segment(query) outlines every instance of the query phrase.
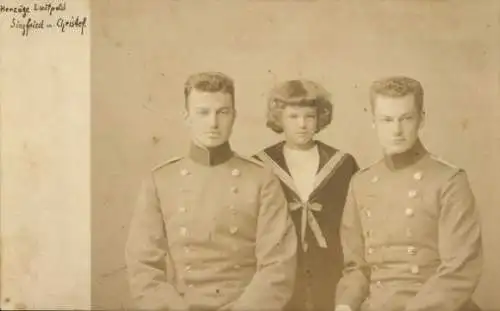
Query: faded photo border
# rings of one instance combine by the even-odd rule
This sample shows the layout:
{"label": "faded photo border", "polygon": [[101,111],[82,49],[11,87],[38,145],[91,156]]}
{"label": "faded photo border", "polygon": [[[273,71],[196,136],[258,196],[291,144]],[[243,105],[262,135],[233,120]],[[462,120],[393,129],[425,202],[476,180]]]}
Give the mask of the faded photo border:
{"label": "faded photo border", "polygon": [[[1,118],[1,297],[0,306],[1,310],[14,309],[90,309],[91,261],[90,254],[90,94],[90,4],[88,0],[52,1],[7,0],[0,3],[0,96]],[[77,17],[80,23],[86,18],[84,27],[74,28]]]}
{"label": "faded photo border", "polygon": [[[5,0],[0,5],[15,7],[66,3],[65,11],[39,12],[32,17],[45,20],[44,30],[33,28],[27,35],[23,34],[22,20],[14,21],[15,12],[0,13],[0,143],[1,159],[0,228],[1,232],[0,309],[81,309],[115,310],[132,308],[127,285],[123,247],[141,175],[152,167],[174,156],[182,156],[188,140],[182,121],[182,86],[186,77],[195,72],[209,70],[224,71],[236,79],[238,115],[231,145],[245,156],[277,140],[265,126],[264,108],[267,91],[277,83],[290,78],[308,78],[318,81],[333,93],[334,117],[332,125],[320,138],[355,155],[364,168],[380,157],[370,126],[367,96],[369,83],[378,77],[396,72],[414,75],[423,81],[429,100],[427,121],[424,139],[435,152],[467,170],[481,210],[485,253],[485,269],[474,300],[486,311],[500,310],[500,299],[495,292],[500,285],[500,247],[497,241],[500,198],[496,184],[500,176],[500,2],[493,0],[465,1],[427,0],[332,1],[256,0],[252,1],[126,0],[79,0],[44,2],[24,0]],[[77,28],[62,30],[58,18],[77,19],[88,18],[84,35]]]}

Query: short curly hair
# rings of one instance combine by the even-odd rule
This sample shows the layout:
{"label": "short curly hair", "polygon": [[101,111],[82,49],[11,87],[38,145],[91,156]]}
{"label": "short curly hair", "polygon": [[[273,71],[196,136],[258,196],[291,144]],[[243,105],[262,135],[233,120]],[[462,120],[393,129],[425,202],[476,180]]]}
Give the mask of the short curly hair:
{"label": "short curly hair", "polygon": [[196,73],[188,77],[185,83],[184,87],[185,107],[188,108],[188,98],[192,90],[194,89],[205,92],[218,92],[225,93],[230,95],[232,100],[233,106],[234,108],[235,94],[235,88],[233,79],[227,75],[223,73],[219,72],[212,72],[204,72]]}
{"label": "short curly hair", "polygon": [[266,126],[277,133],[283,133],[282,120],[282,111],[287,106],[298,106],[315,107],[317,110],[317,124],[316,133],[327,127],[332,122],[333,107],[330,94],[318,83],[308,80],[288,80],[278,85],[270,92],[267,103],[267,115]]}
{"label": "short curly hair", "polygon": [[424,112],[424,92],[423,87],[421,83],[415,79],[409,77],[403,76],[391,76],[374,81],[371,86],[370,91],[370,105],[373,113],[375,109],[375,101],[376,97],[380,95],[384,96],[393,97],[403,97],[410,94],[414,95],[415,103],[416,107],[419,112]]}

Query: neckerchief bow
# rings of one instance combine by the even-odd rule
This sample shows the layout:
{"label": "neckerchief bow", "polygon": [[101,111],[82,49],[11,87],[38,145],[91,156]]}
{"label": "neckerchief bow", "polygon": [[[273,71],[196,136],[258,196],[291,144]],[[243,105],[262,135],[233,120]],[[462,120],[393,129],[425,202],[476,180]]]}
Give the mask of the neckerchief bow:
{"label": "neckerchief bow", "polygon": [[322,205],[318,203],[302,202],[297,201],[289,203],[289,210],[294,211],[302,208],[301,221],[301,245],[305,253],[308,249],[308,245],[305,239],[307,224],[309,226],[318,243],[321,248],[327,248],[326,240],[316,219],[312,211],[318,212],[322,210]]}

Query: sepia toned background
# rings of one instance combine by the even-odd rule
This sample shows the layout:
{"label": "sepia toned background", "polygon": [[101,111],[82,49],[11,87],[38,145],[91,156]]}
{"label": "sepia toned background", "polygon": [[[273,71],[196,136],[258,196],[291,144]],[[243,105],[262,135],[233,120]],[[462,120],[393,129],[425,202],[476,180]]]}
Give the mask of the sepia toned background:
{"label": "sepia toned background", "polygon": [[486,310],[500,310],[500,298],[497,293],[500,286],[499,244],[500,194],[497,183],[500,178],[500,125],[499,85],[500,51],[500,1],[206,1],[100,0],[93,2],[92,56],[92,303],[95,309],[117,309],[130,307],[123,254],[124,243],[141,174],[170,157],[183,155],[188,141],[182,118],[184,81],[190,73],[207,70],[223,71],[235,78],[238,115],[231,144],[240,154],[248,155],[280,139],[264,126],[265,95],[277,81],[294,78],[306,78],[318,81],[332,92],[335,106],[333,123],[318,138],[354,155],[363,168],[375,161],[380,154],[370,122],[368,107],[368,87],[373,80],[385,75],[404,74],[418,79],[424,84],[428,118],[423,134],[424,143],[432,152],[467,170],[482,217],[485,253],[484,275],[475,296],[478,303]]}

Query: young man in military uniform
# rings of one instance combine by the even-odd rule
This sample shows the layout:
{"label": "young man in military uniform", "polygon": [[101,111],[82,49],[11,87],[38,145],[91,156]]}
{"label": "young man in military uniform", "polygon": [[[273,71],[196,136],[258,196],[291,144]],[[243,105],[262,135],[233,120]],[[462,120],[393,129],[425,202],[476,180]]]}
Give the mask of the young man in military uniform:
{"label": "young man in military uniform", "polygon": [[383,159],[353,176],[346,202],[341,229],[341,239],[345,257],[344,274],[337,287],[336,310],[369,311],[440,311],[477,310],[477,306],[470,300],[482,272],[482,249],[480,224],[474,197],[464,170],[444,162],[428,152],[419,139],[419,130],[424,122],[423,89],[419,81],[406,77],[391,77],[374,82],[371,89],[371,101],[374,123],[384,155]]}
{"label": "young man in military uniform", "polygon": [[186,120],[192,135],[192,143],[187,156],[170,160],[152,170],[145,182],[132,220],[126,248],[126,256],[131,292],[137,308],[147,310],[281,310],[290,298],[293,289],[295,276],[297,239],[292,220],[288,213],[286,200],[278,180],[271,172],[252,160],[240,157],[232,151],[228,142],[235,118],[234,97],[234,85],[230,78],[220,73],[207,72],[191,76],[185,84]]}

